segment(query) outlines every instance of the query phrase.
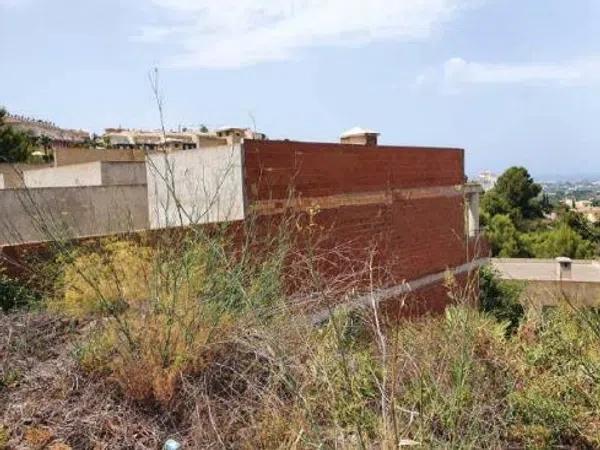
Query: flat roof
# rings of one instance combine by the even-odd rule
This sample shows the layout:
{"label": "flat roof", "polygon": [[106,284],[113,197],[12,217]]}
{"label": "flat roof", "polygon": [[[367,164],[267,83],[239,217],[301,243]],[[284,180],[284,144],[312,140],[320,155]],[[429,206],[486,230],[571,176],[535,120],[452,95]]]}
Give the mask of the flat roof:
{"label": "flat roof", "polygon": [[343,138],[365,135],[379,135],[381,134],[373,130],[359,127],[354,127],[342,133],[340,137]]}
{"label": "flat roof", "polygon": [[[558,261],[553,259],[504,258],[491,258],[491,265],[499,274],[502,279],[512,280],[533,281],[558,281],[557,271]],[[596,282],[600,283],[600,262],[592,260],[572,260],[571,271],[571,276],[568,281],[581,282]]]}

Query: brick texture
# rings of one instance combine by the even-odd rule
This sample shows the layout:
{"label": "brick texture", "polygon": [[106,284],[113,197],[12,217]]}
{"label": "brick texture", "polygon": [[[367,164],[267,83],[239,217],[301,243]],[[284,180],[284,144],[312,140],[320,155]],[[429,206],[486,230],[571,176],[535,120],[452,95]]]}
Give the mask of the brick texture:
{"label": "brick texture", "polygon": [[[340,260],[332,263],[340,272],[347,269],[352,260],[358,266],[364,263],[372,254],[374,266],[378,268],[378,281],[384,284],[414,279],[464,264],[468,258],[463,199],[459,193],[452,195],[413,199],[393,194],[399,189],[458,186],[464,182],[463,151],[459,149],[442,149],[395,147],[367,147],[352,145],[305,143],[285,141],[246,141],[244,148],[244,176],[247,201],[249,206],[261,201],[278,199],[283,201],[291,195],[305,198],[348,194],[348,204],[316,211],[312,220],[322,236],[319,246],[322,251],[331,251],[339,247],[344,249],[345,266]],[[392,202],[352,205],[351,194],[377,191],[387,192]]]}
{"label": "brick texture", "polygon": [[287,199],[291,185],[297,195],[307,197],[374,191],[397,188],[408,188],[457,185],[464,183],[463,158],[463,149],[444,149],[379,146],[375,148],[344,144],[308,143],[288,141],[255,141],[247,140],[244,144],[244,164],[248,201],[271,199]]}

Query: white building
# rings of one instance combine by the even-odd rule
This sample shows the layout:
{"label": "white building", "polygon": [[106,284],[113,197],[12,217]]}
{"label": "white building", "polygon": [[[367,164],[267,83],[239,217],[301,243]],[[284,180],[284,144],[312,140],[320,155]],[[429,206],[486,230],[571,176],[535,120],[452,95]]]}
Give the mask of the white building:
{"label": "white building", "polygon": [[481,172],[478,177],[478,183],[483,187],[484,191],[488,191],[494,187],[496,183],[498,178],[495,174],[488,170]]}

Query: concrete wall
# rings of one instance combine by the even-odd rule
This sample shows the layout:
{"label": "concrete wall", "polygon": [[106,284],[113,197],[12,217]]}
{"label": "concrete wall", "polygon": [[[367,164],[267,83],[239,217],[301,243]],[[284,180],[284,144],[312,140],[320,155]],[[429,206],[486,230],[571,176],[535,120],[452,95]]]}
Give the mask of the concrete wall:
{"label": "concrete wall", "polygon": [[0,173],[0,190],[5,188],[4,175]]}
{"label": "concrete wall", "polygon": [[556,306],[565,301],[565,297],[576,306],[600,306],[600,283],[588,282],[566,281],[521,281],[524,287],[520,300],[526,305],[535,307],[552,306]]}
{"label": "concrete wall", "polygon": [[155,154],[148,157],[146,165],[148,185],[148,202],[150,225],[151,229],[185,225],[240,220],[244,219],[244,203],[242,183],[242,170],[241,147],[238,145],[180,151],[167,154]]}
{"label": "concrete wall", "polygon": [[91,163],[70,165],[62,167],[55,167],[33,170],[28,170],[23,173],[24,185],[30,188],[59,187],[92,186],[98,186],[102,185],[102,174],[100,162],[92,162]]}
{"label": "concrete wall", "polygon": [[22,163],[16,164],[0,163],[0,175],[2,175],[4,180],[4,188],[12,188],[23,187],[23,172],[30,170],[34,170],[42,168],[52,167],[52,164],[26,164]]}
{"label": "concrete wall", "polygon": [[105,235],[148,228],[147,190],[145,185],[121,186],[66,187],[29,189],[7,189],[0,191],[0,245],[17,244],[28,242],[40,242],[57,239],[67,239],[78,237]]}
{"label": "concrete wall", "polygon": [[100,149],[78,148],[64,148],[54,150],[54,165],[57,167],[74,164],[78,164],[97,161],[144,161],[146,154],[144,150],[118,149]]}
{"label": "concrete wall", "polygon": [[128,161],[116,162],[110,162],[95,162],[25,171],[23,174],[25,185],[30,188],[55,187],[96,186],[105,185],[146,184],[146,175],[145,162]]}
{"label": "concrete wall", "polygon": [[122,161],[118,162],[112,161],[101,162],[102,172],[102,185],[140,184],[146,184],[146,166],[145,161]]}

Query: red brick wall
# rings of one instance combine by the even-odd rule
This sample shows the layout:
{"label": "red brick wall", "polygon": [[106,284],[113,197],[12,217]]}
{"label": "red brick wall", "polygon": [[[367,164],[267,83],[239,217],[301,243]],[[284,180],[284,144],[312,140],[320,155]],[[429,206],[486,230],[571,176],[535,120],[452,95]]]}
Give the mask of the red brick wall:
{"label": "red brick wall", "polygon": [[392,188],[408,188],[457,185],[464,183],[463,156],[464,152],[460,149],[441,149],[379,146],[375,148],[345,144],[306,143],[289,141],[258,141],[246,140],[244,144],[244,166],[248,201],[287,198],[291,179],[297,194],[306,197],[374,191]]}
{"label": "red brick wall", "polygon": [[[444,281],[440,281],[420,289],[408,295],[396,298],[388,299],[380,304],[380,310],[383,317],[390,322],[396,322],[403,318],[410,317],[414,317],[426,314],[435,314],[442,313],[446,307],[453,301],[453,297]],[[466,274],[462,274],[455,277],[455,295],[467,297],[467,300],[471,300],[476,286],[475,279],[472,275]]]}
{"label": "red brick wall", "polygon": [[[262,201],[275,199],[286,200],[292,188],[294,194],[308,201],[310,197],[347,196],[349,204],[319,209],[313,219],[324,238],[319,247],[328,250],[341,246],[358,267],[368,259],[370,251],[374,249],[374,266],[380,269],[377,279],[384,284],[414,279],[461,265],[467,261],[463,200],[460,194],[429,196],[411,199],[403,190],[415,188],[450,187],[464,184],[463,151],[459,149],[444,149],[389,147],[366,147],[350,145],[307,143],[284,141],[246,141],[244,145],[244,180],[249,209]],[[387,200],[368,204],[353,204],[352,195],[366,192],[383,192],[388,194]],[[331,262],[340,271],[346,270],[349,262],[345,265],[338,261]]]}

